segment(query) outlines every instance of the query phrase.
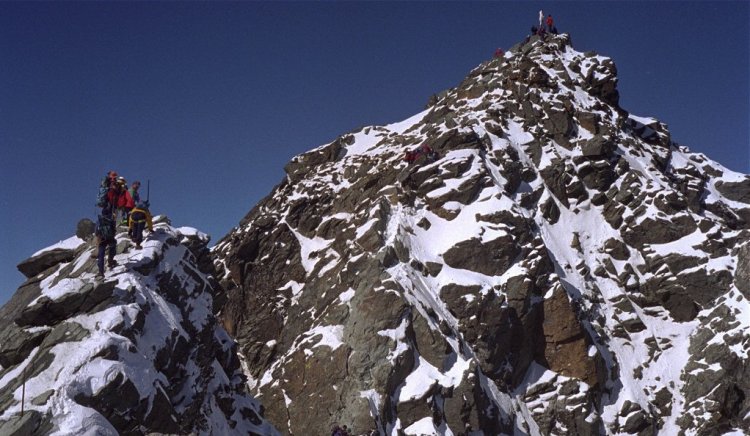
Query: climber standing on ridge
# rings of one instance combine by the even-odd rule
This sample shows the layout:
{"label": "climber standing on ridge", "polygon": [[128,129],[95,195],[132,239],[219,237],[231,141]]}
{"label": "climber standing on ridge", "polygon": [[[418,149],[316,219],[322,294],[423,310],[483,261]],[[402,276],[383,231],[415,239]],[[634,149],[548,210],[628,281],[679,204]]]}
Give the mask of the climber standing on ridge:
{"label": "climber standing on ridge", "polygon": [[101,209],[107,208],[111,211],[117,207],[117,180],[118,174],[114,171],[109,171],[100,184],[98,193],[96,206],[103,208]]}
{"label": "climber standing on ridge", "polygon": [[98,270],[97,278],[101,278],[104,274],[104,260],[105,252],[108,249],[107,257],[109,269],[114,268],[117,264],[114,259],[116,248],[116,241],[115,237],[116,231],[116,224],[113,210],[109,207],[105,207],[102,211],[98,218],[95,234],[97,238],[98,252],[97,262]]}
{"label": "climber standing on ridge", "polygon": [[494,54],[494,57],[497,58],[501,58],[504,56],[504,52],[501,48],[497,48]]}
{"label": "climber standing on ridge", "polygon": [[540,10],[539,13],[539,28],[542,28],[544,25],[544,15],[543,10]]}
{"label": "climber standing on ridge", "polygon": [[130,213],[128,226],[132,241],[136,244],[135,249],[142,249],[141,243],[143,240],[143,232],[146,226],[150,232],[153,232],[152,216],[149,210],[149,201],[142,201],[137,204]]}
{"label": "climber standing on ridge", "polygon": [[551,14],[546,18],[547,31],[552,34],[556,34],[558,33],[555,24],[554,26],[554,21]]}
{"label": "climber standing on ridge", "polygon": [[124,177],[118,177],[118,196],[117,205],[119,213],[120,219],[120,225],[127,226],[128,222],[127,220],[127,216],[128,204],[132,205],[133,203],[132,199],[128,190],[126,181]]}
{"label": "climber standing on ridge", "polygon": [[140,196],[138,191],[140,186],[140,181],[134,181],[128,191],[130,197],[127,201],[126,208],[126,220],[128,220],[132,209],[141,201]]}
{"label": "climber standing on ridge", "polygon": [[134,205],[140,202],[141,201],[140,199],[139,188],[141,184],[140,181],[134,181],[131,186],[131,187],[129,191],[131,197],[134,203]]}

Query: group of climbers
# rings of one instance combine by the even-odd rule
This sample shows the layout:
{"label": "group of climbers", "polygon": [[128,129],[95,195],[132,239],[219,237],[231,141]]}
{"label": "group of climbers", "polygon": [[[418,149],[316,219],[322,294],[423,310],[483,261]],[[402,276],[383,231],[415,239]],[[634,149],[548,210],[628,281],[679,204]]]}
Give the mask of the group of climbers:
{"label": "group of climbers", "polygon": [[117,224],[128,227],[128,233],[136,248],[140,250],[143,239],[143,231],[147,226],[150,232],[154,230],[148,200],[141,201],[139,190],[141,183],[135,180],[129,189],[126,180],[114,171],[110,171],[101,182],[96,205],[102,209],[97,219],[96,234],[98,241],[98,275],[103,277],[105,251],[107,255],[107,265],[111,269],[118,265],[114,259],[116,248],[116,241],[115,237]]}
{"label": "group of climbers", "polygon": [[[557,35],[558,31],[554,23],[554,20],[551,14],[547,15],[545,20],[543,10],[539,10],[539,25],[532,25],[530,35],[526,37],[524,44],[528,42],[532,36],[538,36],[542,38],[548,33]],[[494,59],[502,59],[506,53],[501,48],[497,48],[494,54]]]}
{"label": "group of climbers", "polygon": [[536,25],[532,25],[531,30],[531,36],[536,35],[543,37],[548,33],[553,34],[558,34],[558,31],[554,23],[554,20],[551,14],[547,15],[546,19],[544,18],[544,14],[541,9],[539,12],[539,21],[538,28]]}

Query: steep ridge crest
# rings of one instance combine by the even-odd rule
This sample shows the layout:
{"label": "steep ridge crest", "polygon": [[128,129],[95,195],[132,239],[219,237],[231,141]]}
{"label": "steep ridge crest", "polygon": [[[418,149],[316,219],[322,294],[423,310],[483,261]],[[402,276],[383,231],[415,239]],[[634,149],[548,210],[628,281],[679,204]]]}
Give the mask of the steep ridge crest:
{"label": "steep ridge crest", "polygon": [[43,435],[243,434],[266,435],[279,434],[263,419],[261,405],[249,395],[236,351],[236,344],[218,324],[212,312],[222,303],[213,297],[221,294],[214,278],[207,246],[208,236],[192,228],[170,226],[166,217],[156,217],[155,231],[144,241],[142,250],[135,250],[124,231],[117,235],[117,265],[101,279],[96,279],[96,249],[94,241],[76,236],[39,252],[18,266],[29,278],[0,310],[0,435]]}
{"label": "steep ridge crest", "polygon": [[[212,254],[227,301],[220,315],[226,329],[236,338],[252,390],[265,405],[267,419],[287,434],[323,434],[336,422],[348,423],[358,434],[654,434],[711,434],[750,427],[750,315],[747,266],[750,229],[750,179],[674,142],[666,125],[653,118],[635,116],[620,107],[615,63],[605,56],[575,51],[568,35],[548,35],[544,40],[534,37],[472,70],[458,86],[433,96],[425,110],[401,122],[361,128],[293,159],[285,168],[287,177],[214,247]],[[439,155],[434,162],[423,155],[411,166],[402,160],[405,152],[426,144]]]}

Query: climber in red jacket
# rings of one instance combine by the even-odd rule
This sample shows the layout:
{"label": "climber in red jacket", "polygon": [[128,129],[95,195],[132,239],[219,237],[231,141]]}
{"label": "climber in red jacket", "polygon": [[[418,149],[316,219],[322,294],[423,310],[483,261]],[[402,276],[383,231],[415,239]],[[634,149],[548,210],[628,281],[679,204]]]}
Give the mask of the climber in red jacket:
{"label": "climber in red jacket", "polygon": [[554,22],[553,17],[549,14],[546,19],[546,21],[547,31],[552,34],[557,34],[557,30],[555,26],[554,27]]}
{"label": "climber in red jacket", "polygon": [[117,183],[117,207],[120,214],[120,221],[121,225],[128,226],[128,211],[135,205],[133,199],[128,191],[126,181],[123,177],[119,177]]}

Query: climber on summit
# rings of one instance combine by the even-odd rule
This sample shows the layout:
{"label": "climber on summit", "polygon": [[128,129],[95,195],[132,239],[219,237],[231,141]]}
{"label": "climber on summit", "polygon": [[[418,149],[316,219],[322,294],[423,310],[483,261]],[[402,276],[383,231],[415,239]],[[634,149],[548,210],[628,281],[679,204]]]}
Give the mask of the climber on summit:
{"label": "climber on summit", "polygon": [[115,225],[116,225],[114,213],[110,207],[105,207],[99,216],[95,232],[97,238],[98,254],[97,260],[98,272],[97,277],[101,278],[104,274],[104,260],[105,252],[108,249],[107,257],[109,269],[114,268],[117,264],[114,259],[116,248],[116,241],[115,237],[116,231]]}
{"label": "climber on summit", "polygon": [[543,10],[540,10],[539,13],[539,28],[542,28],[544,25],[544,15]]}
{"label": "climber on summit", "polygon": [[494,54],[494,57],[497,58],[503,58],[504,54],[504,52],[501,48],[497,48]]}
{"label": "climber on summit", "polygon": [[150,232],[153,232],[152,216],[149,210],[149,201],[142,201],[137,204],[136,207],[131,210],[129,217],[129,233],[131,236],[131,240],[136,244],[135,249],[141,249],[141,243],[143,240],[143,230],[147,227]]}
{"label": "climber on summit", "polygon": [[549,14],[546,19],[547,31],[552,34],[557,34],[557,30],[555,26],[554,25],[554,21],[551,14]]}

